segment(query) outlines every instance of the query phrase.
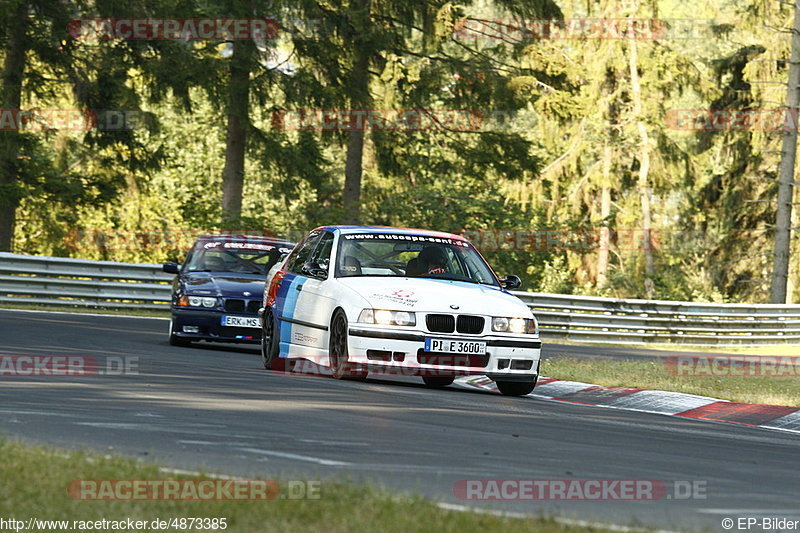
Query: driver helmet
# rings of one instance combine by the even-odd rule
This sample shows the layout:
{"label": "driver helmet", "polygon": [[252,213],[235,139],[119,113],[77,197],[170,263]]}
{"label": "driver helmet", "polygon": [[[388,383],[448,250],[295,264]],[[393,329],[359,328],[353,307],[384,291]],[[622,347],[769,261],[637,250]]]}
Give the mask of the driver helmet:
{"label": "driver helmet", "polygon": [[418,257],[418,259],[421,263],[425,272],[429,274],[437,274],[446,272],[447,257],[444,251],[441,247],[433,246],[428,246],[421,251]]}

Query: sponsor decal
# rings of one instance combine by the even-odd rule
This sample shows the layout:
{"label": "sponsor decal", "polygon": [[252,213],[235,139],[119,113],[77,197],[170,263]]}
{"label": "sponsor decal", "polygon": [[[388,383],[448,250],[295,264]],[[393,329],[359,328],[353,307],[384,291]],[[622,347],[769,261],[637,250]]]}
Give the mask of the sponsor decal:
{"label": "sponsor decal", "polygon": [[297,331],[293,331],[293,341],[299,344],[312,345],[317,345],[319,341],[318,337],[311,336]]}
{"label": "sponsor decal", "polygon": [[[411,298],[415,293],[408,291],[396,291],[392,293],[374,293],[368,298],[413,308],[419,303],[419,298]],[[403,295],[397,295],[398,292],[402,292]]]}
{"label": "sponsor decal", "polygon": [[[262,244],[245,242],[225,242],[223,245],[224,248],[229,249],[247,249],[269,251],[275,249],[275,246],[266,244]],[[284,248],[283,250],[289,251]]]}
{"label": "sponsor decal", "polygon": [[409,298],[413,296],[415,292],[408,290],[404,289],[400,289],[391,293],[391,295],[400,298]]}
{"label": "sponsor decal", "polygon": [[461,246],[466,248],[470,247],[469,243],[464,240],[455,238],[429,236],[423,235],[377,233],[370,233],[368,234],[353,234],[343,235],[344,239],[349,240],[370,240],[403,241],[444,244],[455,246]]}

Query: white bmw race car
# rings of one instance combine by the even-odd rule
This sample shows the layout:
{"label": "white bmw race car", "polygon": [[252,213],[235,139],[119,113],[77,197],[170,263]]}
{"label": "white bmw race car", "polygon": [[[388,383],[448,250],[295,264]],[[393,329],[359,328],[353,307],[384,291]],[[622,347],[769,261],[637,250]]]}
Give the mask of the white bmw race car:
{"label": "white bmw race car", "polygon": [[329,369],[334,377],[365,377],[367,373],[420,376],[430,388],[450,385],[456,376],[485,375],[494,380],[503,395],[523,395],[532,392],[538,378],[541,346],[537,321],[527,306],[507,290],[518,287],[521,281],[515,275],[500,280],[469,241],[458,235],[423,230],[356,226],[330,226],[313,229],[281,264],[268,283],[261,319],[262,329],[262,356],[266,368],[287,368],[286,360],[309,360]]}

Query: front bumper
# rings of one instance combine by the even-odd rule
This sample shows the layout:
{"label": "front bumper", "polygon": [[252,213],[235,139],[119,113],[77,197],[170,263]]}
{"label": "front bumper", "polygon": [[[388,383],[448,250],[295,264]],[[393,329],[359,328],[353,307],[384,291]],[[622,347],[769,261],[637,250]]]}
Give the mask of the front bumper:
{"label": "front bumper", "polygon": [[[221,325],[222,316],[234,314],[221,311],[204,309],[172,307],[172,332],[176,337],[187,340],[203,340],[213,342],[240,343],[261,343],[261,328],[230,327]],[[193,326],[198,328],[198,333],[188,333],[183,331],[183,326]],[[236,316],[257,317],[257,315],[249,313],[235,313]]]}
{"label": "front bumper", "polygon": [[[349,343],[348,360],[357,365],[365,365],[372,372],[399,373],[405,375],[432,376],[454,376],[485,375],[494,380],[513,381],[532,381],[538,375],[541,351],[541,342],[538,336],[471,335],[428,333],[414,329],[385,328],[359,324],[349,327]],[[441,354],[426,352],[424,347],[426,338],[486,342],[486,355]]]}

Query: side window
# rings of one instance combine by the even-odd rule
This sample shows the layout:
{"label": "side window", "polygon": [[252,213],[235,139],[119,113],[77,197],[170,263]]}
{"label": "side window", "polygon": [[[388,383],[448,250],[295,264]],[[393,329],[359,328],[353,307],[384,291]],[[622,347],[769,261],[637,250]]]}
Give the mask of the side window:
{"label": "side window", "polygon": [[294,273],[301,273],[301,268],[307,261],[319,240],[320,232],[314,231],[308,235],[304,241],[300,244],[296,251],[289,258],[287,264],[287,271]]}
{"label": "side window", "polygon": [[317,263],[323,270],[328,270],[330,262],[331,253],[334,240],[334,236],[332,232],[324,231],[317,246],[309,260],[311,262]]}
{"label": "side window", "polygon": [[189,266],[192,261],[194,254],[194,249],[193,249],[191,250],[190,250],[181,266],[181,270],[189,271]]}

